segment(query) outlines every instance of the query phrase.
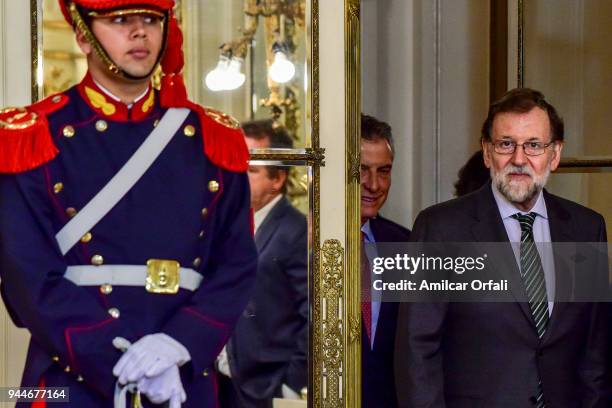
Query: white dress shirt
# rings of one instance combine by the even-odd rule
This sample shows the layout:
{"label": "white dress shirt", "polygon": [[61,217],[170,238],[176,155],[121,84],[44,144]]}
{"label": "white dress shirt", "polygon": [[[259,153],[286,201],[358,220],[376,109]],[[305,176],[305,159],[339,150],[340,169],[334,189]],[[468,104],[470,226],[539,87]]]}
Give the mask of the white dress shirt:
{"label": "white dress shirt", "polygon": [[[115,95],[97,81],[94,78],[94,82],[99,88],[101,90],[109,97],[117,102],[122,102],[120,98]],[[126,105],[128,109],[131,109],[133,105],[143,98],[144,97],[145,97],[149,90],[149,87],[131,103]]]}
{"label": "white dress shirt", "polygon": [[259,228],[269,213],[275,205],[279,202],[283,195],[279,194],[263,207],[254,213],[254,232],[256,233]]}

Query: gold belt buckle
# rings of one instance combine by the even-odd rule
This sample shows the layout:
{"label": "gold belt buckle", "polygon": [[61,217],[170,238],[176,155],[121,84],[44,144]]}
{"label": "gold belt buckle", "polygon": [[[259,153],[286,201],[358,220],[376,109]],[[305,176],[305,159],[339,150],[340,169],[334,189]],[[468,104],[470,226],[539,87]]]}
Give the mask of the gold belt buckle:
{"label": "gold belt buckle", "polygon": [[173,260],[153,259],[149,259],[147,262],[147,267],[146,290],[151,293],[160,294],[176,294],[179,289],[179,270],[180,266],[179,262]]}

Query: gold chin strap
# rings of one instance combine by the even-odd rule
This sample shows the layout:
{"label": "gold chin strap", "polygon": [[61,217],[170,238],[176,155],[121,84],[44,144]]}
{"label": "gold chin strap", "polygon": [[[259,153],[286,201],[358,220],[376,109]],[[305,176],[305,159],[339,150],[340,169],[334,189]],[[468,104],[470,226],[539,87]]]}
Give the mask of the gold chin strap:
{"label": "gold chin strap", "polygon": [[92,12],[96,15],[88,14],[94,17],[109,17],[133,14],[145,14],[154,15],[162,17],[162,30],[164,34],[163,42],[156,66],[152,68],[148,74],[143,76],[133,76],[121,69],[110,57],[90,29],[81,15],[75,3],[71,1],[69,4],[69,11],[76,28],[80,30],[111,73],[122,76],[128,79],[134,80],[138,80],[150,77],[155,71],[166,51],[168,36],[168,26],[166,23],[167,15],[157,10],[147,9],[143,8],[137,9],[126,9],[111,11],[107,13],[100,13]]}
{"label": "gold chin strap", "polygon": [[95,51],[106,65],[109,71],[117,75],[121,72],[119,68],[110,58],[99,42],[93,34],[87,25],[79,12],[75,3],[71,2],[69,6],[69,10],[76,27],[82,32],[88,42],[91,44]]}

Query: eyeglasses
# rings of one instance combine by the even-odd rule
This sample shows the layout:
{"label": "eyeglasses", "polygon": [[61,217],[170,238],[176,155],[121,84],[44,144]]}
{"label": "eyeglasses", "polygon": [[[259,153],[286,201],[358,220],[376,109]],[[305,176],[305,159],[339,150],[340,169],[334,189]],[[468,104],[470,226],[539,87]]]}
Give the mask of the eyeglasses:
{"label": "eyeglasses", "polygon": [[522,147],[525,154],[529,156],[538,156],[544,154],[548,147],[554,144],[554,142],[545,143],[537,142],[527,142],[520,144],[510,140],[500,140],[502,141],[491,142],[493,141],[488,142],[494,146],[494,151],[499,154],[505,155],[509,155],[513,154],[516,150],[517,146]]}

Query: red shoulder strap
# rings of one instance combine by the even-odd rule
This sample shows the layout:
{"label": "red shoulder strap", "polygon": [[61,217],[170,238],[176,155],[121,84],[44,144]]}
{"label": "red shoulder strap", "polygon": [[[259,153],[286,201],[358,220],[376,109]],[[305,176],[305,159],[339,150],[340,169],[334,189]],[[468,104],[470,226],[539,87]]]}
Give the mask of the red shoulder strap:
{"label": "red shoulder strap", "polygon": [[0,111],[0,173],[18,173],[27,171],[37,167],[51,160],[58,154],[58,150],[54,144],[47,119],[47,115],[65,106],[69,98],[61,93],[44,99],[26,108],[7,108]]}
{"label": "red shoulder strap", "polygon": [[244,139],[244,135],[239,122],[230,116],[214,109],[203,107],[189,101],[189,108],[197,112],[200,120],[204,142],[204,150],[207,157],[215,164],[227,170],[238,172],[244,172],[248,169],[249,153]]}

